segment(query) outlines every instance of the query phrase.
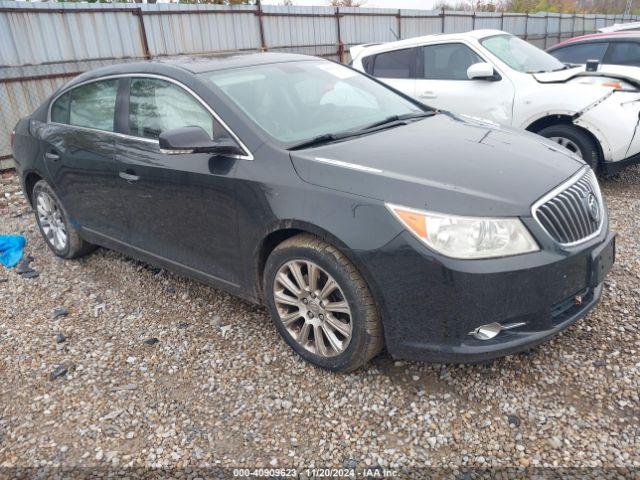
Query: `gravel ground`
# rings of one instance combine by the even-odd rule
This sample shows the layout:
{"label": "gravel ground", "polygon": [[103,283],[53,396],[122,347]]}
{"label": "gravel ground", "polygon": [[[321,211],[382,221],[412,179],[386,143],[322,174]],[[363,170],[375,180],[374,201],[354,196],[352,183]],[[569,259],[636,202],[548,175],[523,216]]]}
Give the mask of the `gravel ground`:
{"label": "gravel ground", "polygon": [[617,262],[607,281],[603,300],[589,316],[549,342],[528,353],[508,357],[486,365],[450,366],[395,361],[384,354],[365,370],[346,375],[328,373],[304,363],[280,340],[264,309],[198,283],[103,249],[77,261],[61,261],[47,250],[14,176],[5,174],[0,181],[0,234],[24,233],[38,278],[26,279],[0,266],[0,464],[6,477],[17,473],[11,468],[82,467],[109,472],[148,467],[173,469],[173,473],[208,467],[320,468],[382,466],[413,476],[427,467],[472,468],[552,467],[616,469],[624,477],[640,477],[640,299],[640,168],[630,168],[616,178],[602,181],[614,228],[619,233]]}

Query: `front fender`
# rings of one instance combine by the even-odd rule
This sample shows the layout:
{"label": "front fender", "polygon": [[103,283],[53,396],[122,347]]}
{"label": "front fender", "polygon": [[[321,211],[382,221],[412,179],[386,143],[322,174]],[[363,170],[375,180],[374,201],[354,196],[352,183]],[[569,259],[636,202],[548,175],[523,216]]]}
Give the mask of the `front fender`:
{"label": "front fender", "polygon": [[616,91],[610,97],[586,110],[574,120],[574,124],[582,127],[594,134],[601,144],[605,161],[619,161],[636,154],[640,152],[640,139],[636,132],[640,119],[640,96],[639,92]]}
{"label": "front fender", "polygon": [[[591,116],[586,117],[582,116],[572,120],[573,124],[585,129],[593,135],[599,143],[603,153],[604,161],[611,161],[612,153],[611,146],[607,137],[607,136],[599,127],[600,122],[593,122]],[[558,116],[574,118],[579,112],[570,110],[556,110],[558,109],[538,113],[525,120],[519,127],[523,129],[528,130],[531,125],[544,118],[554,117]]]}

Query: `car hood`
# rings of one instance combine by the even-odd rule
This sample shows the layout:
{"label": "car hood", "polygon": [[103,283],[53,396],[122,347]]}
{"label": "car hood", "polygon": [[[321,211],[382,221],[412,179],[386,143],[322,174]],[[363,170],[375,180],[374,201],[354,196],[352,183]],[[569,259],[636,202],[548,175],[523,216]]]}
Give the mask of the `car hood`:
{"label": "car hood", "polygon": [[594,76],[615,78],[627,81],[637,86],[640,84],[640,68],[637,67],[603,64],[601,64],[596,72],[587,72],[583,66],[556,71],[533,74],[533,76],[539,83],[560,83],[565,82],[573,78],[583,76]]}
{"label": "car hood", "polygon": [[321,147],[290,152],[294,168],[302,180],[315,185],[396,204],[454,214],[497,216],[528,216],[533,203],[584,166],[583,162],[565,149],[535,134],[503,127],[483,121],[443,113],[412,123]]}

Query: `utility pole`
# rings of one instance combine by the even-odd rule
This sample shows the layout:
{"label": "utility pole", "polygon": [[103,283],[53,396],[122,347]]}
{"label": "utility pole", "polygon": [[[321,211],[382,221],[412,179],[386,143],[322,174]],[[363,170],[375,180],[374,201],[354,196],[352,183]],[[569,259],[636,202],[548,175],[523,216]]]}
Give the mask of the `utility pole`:
{"label": "utility pole", "polygon": [[633,2],[633,0],[627,0],[625,9],[624,14],[626,16],[630,15]]}

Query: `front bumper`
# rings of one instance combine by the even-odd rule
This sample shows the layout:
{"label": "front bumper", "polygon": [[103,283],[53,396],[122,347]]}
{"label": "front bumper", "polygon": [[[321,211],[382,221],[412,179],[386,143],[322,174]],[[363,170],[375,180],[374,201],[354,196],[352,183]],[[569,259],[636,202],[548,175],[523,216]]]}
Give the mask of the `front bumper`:
{"label": "front bumper", "polygon": [[606,176],[611,176],[616,174],[623,169],[629,166],[633,165],[640,164],[640,153],[638,153],[622,160],[603,163],[603,174]]}
{"label": "front bumper", "polygon": [[[378,252],[377,258],[369,260],[382,298],[385,334],[388,351],[396,358],[443,363],[468,363],[481,362],[531,348],[565,329],[584,316],[599,302],[603,289],[603,280],[613,261],[613,252],[607,246],[615,241],[615,235],[605,230],[598,237],[570,252],[542,250],[536,253],[494,260],[466,261],[439,258],[425,252],[425,248],[409,234],[402,234],[385,247],[386,253]],[[493,322],[508,324],[527,322],[524,326],[502,332],[490,340],[479,340],[468,334],[475,328]],[[603,252],[611,252],[609,262],[602,265]]]}

